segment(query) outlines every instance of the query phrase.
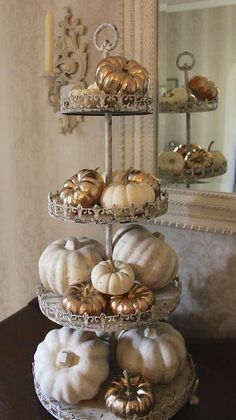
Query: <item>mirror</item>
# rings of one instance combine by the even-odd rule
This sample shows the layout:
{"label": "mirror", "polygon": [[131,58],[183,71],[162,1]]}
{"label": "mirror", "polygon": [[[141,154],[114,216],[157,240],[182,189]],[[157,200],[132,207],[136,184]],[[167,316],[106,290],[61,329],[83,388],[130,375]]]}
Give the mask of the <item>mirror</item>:
{"label": "mirror", "polygon": [[[215,142],[214,147],[223,153],[227,160],[227,172],[223,175],[210,178],[196,180],[190,184],[190,189],[227,192],[236,192],[236,61],[236,2],[224,0],[220,1],[210,0],[160,0],[159,29],[159,90],[160,94],[176,87],[184,85],[184,72],[177,67],[176,60],[178,54],[184,51],[190,51],[194,56],[196,61],[194,67],[189,73],[189,78],[198,75],[205,76],[216,83],[219,89],[218,109],[210,112],[191,112],[191,143],[198,143],[206,150],[211,141]],[[186,143],[186,113],[159,113],[158,153],[169,150],[176,145]],[[178,183],[178,188],[186,188],[186,182]]]}

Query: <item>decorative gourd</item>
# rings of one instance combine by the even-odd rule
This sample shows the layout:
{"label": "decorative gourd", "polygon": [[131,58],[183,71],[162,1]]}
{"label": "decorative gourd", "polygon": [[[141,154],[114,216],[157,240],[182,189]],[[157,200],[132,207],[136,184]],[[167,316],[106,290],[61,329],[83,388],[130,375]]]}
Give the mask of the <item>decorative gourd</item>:
{"label": "decorative gourd", "polygon": [[147,70],[134,60],[127,60],[126,58],[118,56],[112,56],[103,59],[98,65],[96,70],[95,79],[99,89],[103,91],[108,94],[115,94],[121,91],[125,94],[134,94],[137,92],[143,94],[147,91],[149,83],[149,74]]}
{"label": "decorative gourd", "polygon": [[[142,183],[146,183],[150,185],[154,190],[157,198],[160,194],[161,188],[159,179],[153,175],[149,172],[144,170],[139,170],[130,168],[127,172],[127,177],[129,182],[137,183],[138,184]],[[114,171],[112,175],[112,181],[115,182],[122,182],[123,178],[125,175],[125,173],[120,171]]]}
{"label": "decorative gourd", "polygon": [[116,378],[111,381],[105,395],[105,401],[107,409],[120,418],[138,418],[143,417],[148,415],[153,408],[154,404],[154,396],[151,385],[148,380],[144,376],[138,375],[133,376],[129,375],[127,371],[124,371],[122,376]]}
{"label": "decorative gourd", "polygon": [[66,239],[60,239],[53,242],[45,249],[40,257],[38,265],[40,278],[45,288],[51,290],[55,293],[63,294],[66,288],[70,285],[79,281],[83,282],[89,280],[92,269],[96,265],[102,260],[106,258],[104,247],[98,241],[84,237],[78,238],[73,237]]}
{"label": "decorative gourd", "polygon": [[110,309],[113,314],[132,314],[138,311],[141,312],[145,312],[153,306],[155,302],[155,297],[152,291],[147,287],[139,284],[135,284],[126,294],[111,296],[110,303]]}
{"label": "decorative gourd", "polygon": [[113,258],[121,260],[131,265],[135,274],[136,279],[148,287],[153,290],[166,286],[176,274],[178,269],[178,259],[174,250],[162,240],[158,237],[158,233],[153,234],[144,227],[137,225],[130,225],[132,226],[122,228],[117,231],[113,237]]}
{"label": "decorative gourd", "polygon": [[121,208],[129,207],[133,205],[136,207],[142,206],[153,203],[155,200],[155,192],[153,188],[149,184],[144,182],[138,183],[135,181],[129,180],[130,170],[128,170],[125,174],[120,182],[113,182],[107,186],[105,188],[102,193],[100,201],[102,206],[106,208],[111,208],[114,206]]}
{"label": "decorative gourd", "polygon": [[189,88],[196,97],[201,100],[212,100],[217,98],[218,94],[218,89],[214,82],[202,76],[194,76],[189,82]]}
{"label": "decorative gourd", "polygon": [[65,182],[63,188],[60,193],[60,198],[63,203],[69,205],[76,206],[79,204],[83,207],[87,208],[93,205],[98,201],[103,190],[105,185],[102,175],[97,171],[97,170],[83,169]]}
{"label": "decorative gourd", "polygon": [[177,374],[181,373],[186,363],[186,349],[184,339],[180,333],[169,324],[165,322],[160,322],[154,325],[156,326],[144,327],[123,332],[119,336],[116,348],[117,361],[121,369],[126,369],[129,373],[134,374],[139,373],[145,375],[149,379],[151,383],[157,384],[166,384],[172,381]]}
{"label": "decorative gourd", "polygon": [[199,150],[194,150],[188,153],[185,158],[185,167],[188,169],[198,169],[209,168],[213,165],[213,160],[212,153],[204,149],[197,149]]}
{"label": "decorative gourd", "polygon": [[74,330],[67,327],[62,327],[64,328],[52,330],[47,334],[45,338],[38,346],[34,356],[34,366],[35,378],[41,389],[42,394],[63,403],[76,404],[82,400],[88,400],[96,396],[102,383],[106,380],[109,374],[108,353],[108,346],[96,337],[96,333],[79,330]]}
{"label": "decorative gourd", "polygon": [[73,284],[66,289],[63,296],[63,306],[68,312],[72,312],[74,314],[83,315],[86,313],[89,315],[99,315],[106,312],[105,311],[108,302],[106,296],[99,292],[89,283],[77,283]]}
{"label": "decorative gourd", "polygon": [[110,259],[106,261],[102,261],[95,266],[92,271],[91,276],[91,280],[93,285],[95,289],[102,293],[112,295],[120,295],[126,293],[130,290],[134,283],[135,277],[134,273],[132,269],[128,264],[121,261]]}
{"label": "decorative gourd", "polygon": [[161,96],[160,100],[160,104],[166,106],[171,109],[172,108],[180,108],[184,106],[188,101],[189,98],[187,90],[185,87],[178,87],[167,93],[165,93]]}
{"label": "decorative gourd", "polygon": [[214,141],[213,141],[209,144],[208,151],[210,151],[211,152],[213,160],[213,166],[214,168],[218,168],[222,167],[222,166],[227,164],[227,163],[226,159],[223,153],[217,150],[211,150],[211,148],[214,143]]}
{"label": "decorative gourd", "polygon": [[180,154],[173,151],[162,152],[158,157],[158,166],[161,172],[166,173],[170,175],[180,175],[184,168],[184,160],[182,156]]}
{"label": "decorative gourd", "polygon": [[[174,151],[175,152],[179,153],[184,159],[185,157],[186,156],[188,152],[187,151],[187,145],[185,144],[181,144],[175,148]],[[203,148],[198,144],[190,144],[189,149],[189,151],[198,150]]]}

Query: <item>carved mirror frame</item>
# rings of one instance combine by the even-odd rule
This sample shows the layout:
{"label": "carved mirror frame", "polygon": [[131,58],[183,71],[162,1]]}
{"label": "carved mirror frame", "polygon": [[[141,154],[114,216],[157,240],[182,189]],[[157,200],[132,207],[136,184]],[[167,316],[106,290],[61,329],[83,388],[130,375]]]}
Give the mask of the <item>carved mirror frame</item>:
{"label": "carved mirror frame", "polygon": [[[159,0],[120,0],[120,23],[124,33],[123,44],[123,52],[128,56],[134,56],[151,71],[152,84],[151,88],[155,99],[155,111],[153,116],[146,122],[143,117],[130,121],[123,132],[123,137],[121,140],[125,146],[121,150],[121,162],[127,166],[127,162],[134,163],[136,167],[145,168],[155,173],[157,165],[158,140],[158,107],[157,103],[158,91],[158,26],[159,4]],[[156,220],[156,224],[159,224],[171,227],[227,234],[236,234],[236,194],[211,192],[180,189],[169,187],[169,209],[166,215]],[[134,147],[129,147],[134,143]]]}

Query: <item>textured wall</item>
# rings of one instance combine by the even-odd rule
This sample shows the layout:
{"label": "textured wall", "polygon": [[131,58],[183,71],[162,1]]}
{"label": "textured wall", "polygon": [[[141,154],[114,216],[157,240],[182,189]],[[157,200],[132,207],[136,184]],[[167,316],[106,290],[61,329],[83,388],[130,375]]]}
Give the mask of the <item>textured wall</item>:
{"label": "textured wall", "polygon": [[163,233],[167,242],[175,249],[179,257],[180,266],[179,273],[183,288],[180,304],[172,315],[172,320],[179,330],[183,332],[185,336],[192,337],[213,337],[217,338],[230,337],[236,337],[236,236],[230,236],[171,228],[163,228],[158,226],[150,228],[153,231],[159,231]]}

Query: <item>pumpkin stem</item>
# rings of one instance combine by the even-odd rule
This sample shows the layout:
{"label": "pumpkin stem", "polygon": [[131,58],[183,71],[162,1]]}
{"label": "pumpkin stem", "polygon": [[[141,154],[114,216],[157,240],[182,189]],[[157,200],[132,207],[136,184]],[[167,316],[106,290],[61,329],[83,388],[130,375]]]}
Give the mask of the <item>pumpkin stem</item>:
{"label": "pumpkin stem", "polygon": [[130,173],[131,175],[132,170],[133,170],[131,166],[125,173],[122,179],[122,183],[123,185],[127,185],[129,182],[129,178],[128,180]]}
{"label": "pumpkin stem", "polygon": [[130,377],[127,371],[125,369],[123,372],[124,377],[126,381],[126,386],[127,388],[126,393],[129,397],[132,393],[132,389],[131,384]]}
{"label": "pumpkin stem", "polygon": [[88,285],[86,285],[83,291],[83,294],[85,297],[89,295],[90,291],[90,286]]}
{"label": "pumpkin stem", "polygon": [[95,171],[98,171],[99,167],[97,167],[93,170]]}
{"label": "pumpkin stem", "polygon": [[68,250],[69,250],[73,251],[78,249],[82,246],[81,245],[78,239],[74,237],[69,238],[66,242],[66,243],[64,247]]}
{"label": "pumpkin stem", "polygon": [[78,356],[74,353],[70,351],[63,350],[58,354],[57,361],[57,365],[70,368],[71,367],[78,363],[79,359],[79,356]]}
{"label": "pumpkin stem", "polygon": [[108,260],[110,264],[112,272],[114,273],[118,271],[117,270],[114,263],[113,259],[112,259],[111,255],[108,255]]}
{"label": "pumpkin stem", "polygon": [[212,145],[216,142],[212,141],[211,141],[208,147],[208,151],[212,151],[211,150]]}

